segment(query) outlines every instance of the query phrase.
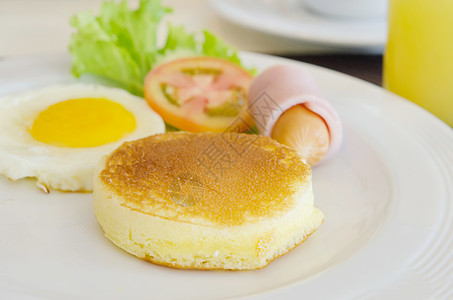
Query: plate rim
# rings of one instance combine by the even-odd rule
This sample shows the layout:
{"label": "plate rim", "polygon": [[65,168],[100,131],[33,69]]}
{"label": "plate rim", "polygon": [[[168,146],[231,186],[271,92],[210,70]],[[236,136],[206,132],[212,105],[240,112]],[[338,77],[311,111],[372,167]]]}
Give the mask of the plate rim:
{"label": "plate rim", "polygon": [[343,37],[339,38],[335,38],[322,36],[318,36],[315,34],[310,34],[310,30],[301,32],[304,34],[296,34],[292,31],[286,30],[284,26],[278,28],[270,26],[263,27],[259,25],[265,25],[266,23],[261,22],[257,23],[258,17],[254,17],[246,11],[235,5],[235,2],[226,0],[209,0],[210,5],[216,13],[225,19],[240,26],[276,36],[281,36],[291,40],[306,42],[327,46],[331,46],[341,48],[369,49],[382,48],[385,46],[387,37],[386,25],[383,25],[384,36],[382,38],[378,37],[364,41],[361,39],[352,38],[346,41]]}

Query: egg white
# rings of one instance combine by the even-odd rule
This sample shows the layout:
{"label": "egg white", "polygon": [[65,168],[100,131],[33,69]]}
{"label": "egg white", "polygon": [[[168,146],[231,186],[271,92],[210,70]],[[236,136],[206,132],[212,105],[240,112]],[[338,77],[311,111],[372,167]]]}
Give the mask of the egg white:
{"label": "egg white", "polygon": [[[165,132],[165,125],[161,117],[150,108],[144,99],[132,95],[121,89],[98,85],[77,83],[66,85],[56,85],[28,92],[7,96],[0,98],[0,173],[13,180],[29,177],[37,178],[37,185],[47,192],[49,188],[65,191],[92,191],[92,174],[95,166],[102,157],[111,152],[124,142],[138,139],[151,135]],[[123,139],[96,147],[76,148],[54,146],[35,140],[30,133],[29,129],[40,112],[52,105],[66,100],[84,98],[105,98],[120,104],[127,110],[134,115],[136,122],[136,129]]]}

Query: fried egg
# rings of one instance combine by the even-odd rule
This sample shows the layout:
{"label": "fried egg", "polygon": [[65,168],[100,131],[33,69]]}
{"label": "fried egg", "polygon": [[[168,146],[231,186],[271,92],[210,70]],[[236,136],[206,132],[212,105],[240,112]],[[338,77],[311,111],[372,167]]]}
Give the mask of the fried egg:
{"label": "fried egg", "polygon": [[38,187],[47,192],[50,188],[65,191],[92,191],[92,171],[102,156],[111,152],[124,142],[164,132],[165,126],[162,118],[149,107],[143,99],[132,95],[121,89],[95,85],[79,84],[57,85],[33,91],[0,98],[0,172],[12,180],[30,177],[36,178]]}

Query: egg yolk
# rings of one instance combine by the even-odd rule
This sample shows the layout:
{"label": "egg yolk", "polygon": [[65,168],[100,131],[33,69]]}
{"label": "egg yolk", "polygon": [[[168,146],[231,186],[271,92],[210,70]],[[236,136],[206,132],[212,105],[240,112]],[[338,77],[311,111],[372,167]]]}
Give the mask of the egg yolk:
{"label": "egg yolk", "polygon": [[102,98],[83,98],[81,99],[72,99],[57,103],[40,112],[29,131],[33,137],[37,140],[53,146],[78,148],[83,147],[93,147],[102,145],[119,140],[134,131],[136,124],[135,116],[127,110],[121,105],[115,102]]}

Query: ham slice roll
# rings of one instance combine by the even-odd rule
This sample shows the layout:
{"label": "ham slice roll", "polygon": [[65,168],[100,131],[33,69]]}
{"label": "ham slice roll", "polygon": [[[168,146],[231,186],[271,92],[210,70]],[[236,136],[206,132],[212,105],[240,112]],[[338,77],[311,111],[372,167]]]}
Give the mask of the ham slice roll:
{"label": "ham slice roll", "polygon": [[[323,152],[322,157],[318,157],[312,165],[323,159],[330,157],[340,148],[343,136],[343,130],[341,121],[337,113],[327,100],[322,97],[316,83],[310,74],[304,69],[300,67],[291,65],[276,65],[269,68],[264,71],[252,81],[248,96],[249,110],[253,117],[260,133],[266,136],[271,136],[279,141],[279,137],[274,137],[274,135],[298,135],[298,140],[297,145],[291,145],[295,139],[282,138],[280,142],[294,148],[303,148],[303,140],[307,141],[307,137],[303,137],[304,132],[308,130],[315,131],[320,131],[316,128],[311,128],[311,126],[320,126],[324,123],[327,128],[327,146]],[[281,119],[287,116],[292,118],[293,127],[285,125],[286,131],[279,128],[278,131],[273,134],[274,127],[280,124],[291,124]],[[312,112],[312,115],[305,119],[303,111],[291,113],[287,112],[296,106],[302,106],[305,110],[305,114]],[[317,117],[321,118],[323,122],[314,122]],[[322,135],[322,131],[320,134],[316,134],[318,139]],[[294,132],[300,128],[301,132]],[[283,141],[288,140],[287,144]],[[313,148],[312,144],[309,148]]]}

